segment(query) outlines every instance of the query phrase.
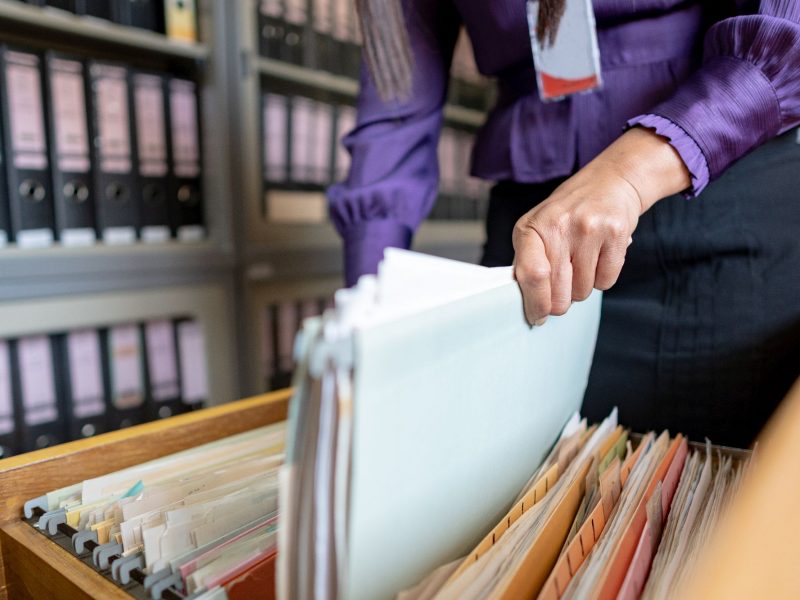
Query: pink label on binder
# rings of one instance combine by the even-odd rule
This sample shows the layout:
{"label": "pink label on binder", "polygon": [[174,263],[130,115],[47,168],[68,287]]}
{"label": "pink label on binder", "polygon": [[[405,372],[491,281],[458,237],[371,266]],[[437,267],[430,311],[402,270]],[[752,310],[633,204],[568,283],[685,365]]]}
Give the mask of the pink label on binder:
{"label": "pink label on binder", "polygon": [[354,108],[343,104],[339,109],[337,124],[337,129],[339,138],[335,160],[336,160],[336,179],[341,180],[347,177],[350,165],[350,157],[349,153],[342,143],[342,138],[353,130],[356,124],[356,112]]}
{"label": "pink label on binder", "polygon": [[54,60],[51,62],[52,70],[50,75],[51,99],[53,103],[55,138],[58,167],[62,172],[88,172],[90,167],[89,146],[82,67],[78,61]]}
{"label": "pink label on binder", "polygon": [[113,405],[117,408],[122,409],[134,408],[141,405],[143,401],[141,353],[138,327],[134,325],[115,326],[109,331]]}
{"label": "pink label on binder", "polygon": [[75,417],[82,418],[100,415],[105,412],[104,392],[102,376],[102,366],[100,348],[100,339],[97,330],[75,330],[67,334],[67,348],[72,400],[72,410]]}
{"label": "pink label on binder", "polygon": [[331,161],[331,151],[333,131],[333,106],[322,103],[317,103],[316,120],[316,127],[314,127],[313,154],[314,178],[315,182],[323,185],[328,183],[331,175],[330,171]]}
{"label": "pink label on binder", "polygon": [[290,23],[301,25],[305,24],[307,21],[307,9],[306,0],[285,0],[285,20]]}
{"label": "pink label on binder", "polygon": [[330,34],[332,30],[332,23],[333,19],[332,10],[332,3],[336,0],[313,0],[313,25],[315,30],[323,34]]}
{"label": "pink label on binder", "polygon": [[353,0],[334,0],[333,31],[333,36],[340,41],[350,41],[352,37],[351,33],[353,26],[351,19],[355,20],[355,15],[351,13],[351,9],[350,2]]}
{"label": "pink label on binder", "polygon": [[279,18],[283,16],[283,4],[282,0],[261,0],[260,5],[260,13],[266,16],[275,17]]}
{"label": "pink label on binder", "polygon": [[163,91],[160,77],[145,75],[137,75],[135,81],[134,99],[135,107],[139,168],[141,174],[150,177],[161,177],[167,174],[167,153]]}
{"label": "pink label on binder", "polygon": [[28,425],[32,426],[55,421],[58,417],[50,340],[48,336],[43,335],[18,339],[18,352],[24,421]]}
{"label": "pink label on binder", "polygon": [[97,80],[94,84],[97,104],[100,163],[100,168],[107,173],[128,173],[131,169],[131,144],[129,128],[129,110],[127,94],[127,84],[122,70],[122,77],[104,77]]}
{"label": "pink label on binder", "polygon": [[10,361],[8,343],[4,340],[0,340],[0,435],[4,435],[10,433],[14,430],[13,407],[11,384]]}
{"label": "pink label on binder", "polygon": [[311,138],[316,114],[314,102],[306,98],[297,97],[293,99],[292,112],[292,134],[291,159],[293,179],[304,181],[310,179],[311,153],[313,146]]}
{"label": "pink label on binder", "polygon": [[172,322],[168,320],[147,322],[145,329],[147,359],[152,397],[157,401],[170,400],[179,396],[178,373],[176,358],[176,350],[174,336],[174,327]]}
{"label": "pink label on binder", "polygon": [[172,142],[174,169],[175,173],[178,177],[191,178],[199,176],[200,168],[199,134],[198,129],[196,91],[195,84],[186,80],[171,80],[170,85],[170,107]]}
{"label": "pink label on binder", "polygon": [[[9,105],[10,124],[13,152],[13,163],[15,167],[26,169],[44,169],[48,164],[40,78],[37,57],[32,57],[34,61],[26,60],[26,65],[10,62],[6,65],[6,76]],[[8,53],[7,60],[11,61],[17,56],[28,58],[28,54]]]}
{"label": "pink label on binder", "polygon": [[265,168],[267,180],[281,182],[286,179],[287,156],[287,97],[273,94],[267,94],[264,101],[263,132],[264,140],[263,140]]}
{"label": "pink label on binder", "polygon": [[208,389],[205,344],[202,328],[198,322],[192,321],[183,321],[178,324],[178,332],[181,380],[183,388],[183,402],[187,404],[195,404],[208,399]]}

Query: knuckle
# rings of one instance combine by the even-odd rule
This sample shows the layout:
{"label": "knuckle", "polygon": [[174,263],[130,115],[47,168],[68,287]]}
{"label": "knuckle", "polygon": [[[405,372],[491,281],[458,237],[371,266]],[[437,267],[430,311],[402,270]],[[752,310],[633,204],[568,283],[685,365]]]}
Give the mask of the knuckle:
{"label": "knuckle", "polygon": [[621,219],[617,218],[610,218],[607,224],[607,229],[613,238],[620,238],[627,237],[628,234],[626,225]]}
{"label": "knuckle", "polygon": [[586,237],[592,236],[599,232],[602,228],[601,217],[594,214],[589,214],[579,217],[577,225],[579,234]]}
{"label": "knuckle", "polygon": [[551,270],[549,264],[545,263],[537,264],[533,264],[522,262],[518,267],[518,276],[524,283],[539,284],[550,280],[551,276]]}

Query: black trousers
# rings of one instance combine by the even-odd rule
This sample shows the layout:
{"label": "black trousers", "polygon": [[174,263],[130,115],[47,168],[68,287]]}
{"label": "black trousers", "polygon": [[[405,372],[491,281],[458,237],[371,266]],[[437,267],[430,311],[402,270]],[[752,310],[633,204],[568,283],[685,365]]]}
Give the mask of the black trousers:
{"label": "black trousers", "polygon": [[[794,130],[759,148],[736,164],[694,200],[677,196],[664,199],[641,218],[617,285],[604,294],[599,336],[582,412],[592,421],[599,421],[616,405],[620,410],[620,422],[640,432],[665,429],[688,434],[691,439],[741,447],[749,445],[800,373],[800,146]],[[492,190],[487,219],[487,236],[482,263],[488,266],[510,265],[514,256],[510,235],[517,219],[548,196],[562,180],[536,184],[498,183]]]}

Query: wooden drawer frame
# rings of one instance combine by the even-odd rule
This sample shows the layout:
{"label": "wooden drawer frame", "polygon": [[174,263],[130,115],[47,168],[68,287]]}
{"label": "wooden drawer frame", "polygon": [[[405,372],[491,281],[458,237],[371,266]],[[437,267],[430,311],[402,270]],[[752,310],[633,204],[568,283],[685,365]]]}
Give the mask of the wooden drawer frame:
{"label": "wooden drawer frame", "polygon": [[58,488],[248,430],[286,419],[290,390],[282,390],[268,394],[129,428],[13,457],[0,461],[0,600],[57,598],[66,600],[89,599],[130,599],[128,595],[105,578],[22,521],[23,506],[26,501]]}

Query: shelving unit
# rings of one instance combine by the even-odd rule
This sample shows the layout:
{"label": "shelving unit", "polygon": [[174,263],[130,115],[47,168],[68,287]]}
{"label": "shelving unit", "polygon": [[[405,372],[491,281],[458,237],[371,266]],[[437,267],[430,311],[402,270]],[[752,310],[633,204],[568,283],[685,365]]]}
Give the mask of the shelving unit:
{"label": "shelving unit", "polygon": [[100,244],[81,248],[56,246],[40,249],[0,248],[0,337],[64,331],[77,327],[93,327],[171,316],[190,316],[201,322],[206,340],[209,387],[212,403],[224,402],[241,396],[235,337],[236,251],[232,229],[234,205],[230,196],[231,164],[228,159],[231,142],[227,120],[219,116],[229,114],[227,61],[229,45],[226,40],[228,3],[211,0],[197,1],[199,43],[170,40],[167,36],[90,17],[78,16],[55,8],[33,6],[12,0],[0,0],[0,39],[9,43],[56,49],[82,56],[116,60],[144,68],[162,68],[193,76],[199,83],[203,190],[207,236],[203,241],[112,246]]}

